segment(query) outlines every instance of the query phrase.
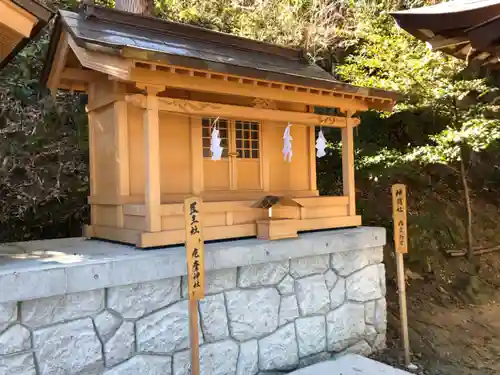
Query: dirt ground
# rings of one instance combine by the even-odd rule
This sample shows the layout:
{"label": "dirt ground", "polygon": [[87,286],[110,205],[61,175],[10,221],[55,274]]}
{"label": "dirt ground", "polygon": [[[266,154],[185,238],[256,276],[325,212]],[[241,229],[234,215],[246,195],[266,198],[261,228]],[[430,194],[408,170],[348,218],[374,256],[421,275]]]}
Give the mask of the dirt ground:
{"label": "dirt ground", "polygon": [[[468,279],[466,259],[462,258],[442,258],[430,267],[430,272],[410,272],[407,281],[409,331],[412,351],[412,360],[419,368],[418,375],[477,375],[500,374],[500,251],[480,256],[481,266],[478,288],[479,292],[472,298],[464,291]],[[396,366],[403,363],[399,340],[399,332],[400,328],[398,298],[393,271],[386,260],[388,271],[388,350],[377,355],[377,359]]]}

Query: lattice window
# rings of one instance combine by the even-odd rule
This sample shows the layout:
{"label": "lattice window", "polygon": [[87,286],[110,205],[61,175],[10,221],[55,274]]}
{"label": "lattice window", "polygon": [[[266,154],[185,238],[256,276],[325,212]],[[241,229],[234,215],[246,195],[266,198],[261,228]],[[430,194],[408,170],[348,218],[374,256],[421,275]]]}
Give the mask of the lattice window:
{"label": "lattice window", "polygon": [[[202,121],[203,152],[203,156],[208,158],[211,157],[210,145],[211,137],[212,126],[216,118],[203,118]],[[219,130],[219,134],[221,139],[221,145],[223,148],[222,157],[227,159],[228,155],[228,142],[229,124],[227,120],[223,119],[218,119],[217,126]]]}
{"label": "lattice window", "polygon": [[[238,158],[247,159],[258,159],[260,156],[259,123],[252,121],[245,121],[239,120],[230,122],[224,119],[219,119],[217,124],[220,132],[221,142],[223,149],[222,157],[226,158],[230,153],[235,151]],[[203,156],[207,158],[211,157],[210,145],[212,128],[215,118],[202,118]],[[230,145],[233,135],[235,138],[231,147]]]}
{"label": "lattice window", "polygon": [[237,120],[239,121],[235,121],[236,152],[238,153],[238,158],[251,159],[258,159],[260,147],[259,146],[259,122],[241,121]]}

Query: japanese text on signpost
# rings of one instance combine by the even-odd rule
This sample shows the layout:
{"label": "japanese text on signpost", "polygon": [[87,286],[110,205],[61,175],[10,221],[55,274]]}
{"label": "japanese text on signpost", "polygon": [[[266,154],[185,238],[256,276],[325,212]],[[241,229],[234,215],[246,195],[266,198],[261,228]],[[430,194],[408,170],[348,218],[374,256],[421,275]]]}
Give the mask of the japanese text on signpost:
{"label": "japanese text on signpost", "polygon": [[202,299],[204,294],[204,242],[202,236],[202,230],[199,217],[200,201],[198,198],[190,198],[185,200],[186,232],[186,245],[188,269],[188,291],[189,299]]}
{"label": "japanese text on signpost", "polygon": [[393,209],[394,231],[394,237],[396,252],[403,253],[408,253],[407,228],[407,216],[406,193],[406,186],[402,184],[396,184],[392,186]]}

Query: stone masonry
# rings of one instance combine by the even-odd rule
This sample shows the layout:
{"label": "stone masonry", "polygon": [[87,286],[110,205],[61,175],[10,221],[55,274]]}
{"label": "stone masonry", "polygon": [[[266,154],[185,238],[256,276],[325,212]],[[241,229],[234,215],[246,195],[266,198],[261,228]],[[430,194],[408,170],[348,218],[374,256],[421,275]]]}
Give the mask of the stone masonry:
{"label": "stone masonry", "polygon": [[[276,371],[287,371],[323,360],[335,353],[348,352],[367,354],[384,347],[386,326],[385,277],[381,247],[377,247],[211,271],[206,274],[206,297],[199,303],[200,317],[201,366],[203,375],[253,375]],[[0,304],[0,374],[19,375],[139,375],[186,375],[190,373],[188,328],[187,289],[185,277],[171,278],[37,299]]]}

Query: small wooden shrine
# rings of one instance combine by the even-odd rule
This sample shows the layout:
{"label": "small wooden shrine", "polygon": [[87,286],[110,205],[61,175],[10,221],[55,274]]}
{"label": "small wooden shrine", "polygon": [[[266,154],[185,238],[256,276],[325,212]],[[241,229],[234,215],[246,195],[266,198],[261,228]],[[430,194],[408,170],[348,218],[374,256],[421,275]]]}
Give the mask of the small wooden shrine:
{"label": "small wooden shrine", "polygon": [[[362,218],[356,214],[354,175],[353,130],[360,122],[353,114],[370,109],[392,110],[396,94],[379,90],[357,87],[336,81],[318,66],[308,64],[301,51],[255,41],[191,26],[95,6],[87,6],[78,13],[60,11],[55,25],[44,75],[47,86],[54,92],[58,89],[81,91],[88,93],[91,223],[86,229],[86,236],[134,244],[139,247],[152,247],[183,243],[186,239],[183,202],[189,195],[203,198],[202,221],[205,240],[247,237],[272,238],[295,237],[298,232],[320,229],[359,226]],[[337,127],[342,135],[342,147],[344,196],[319,196],[316,181],[316,127]],[[315,107],[337,108],[342,115],[330,116],[315,114]],[[259,206],[265,197],[273,197],[272,214],[266,204]]]}
{"label": "small wooden shrine", "polygon": [[26,44],[36,36],[49,21],[53,15],[51,11],[41,4],[32,0],[0,0],[0,69],[4,67]]}

